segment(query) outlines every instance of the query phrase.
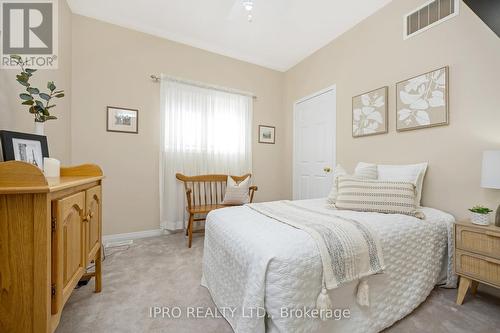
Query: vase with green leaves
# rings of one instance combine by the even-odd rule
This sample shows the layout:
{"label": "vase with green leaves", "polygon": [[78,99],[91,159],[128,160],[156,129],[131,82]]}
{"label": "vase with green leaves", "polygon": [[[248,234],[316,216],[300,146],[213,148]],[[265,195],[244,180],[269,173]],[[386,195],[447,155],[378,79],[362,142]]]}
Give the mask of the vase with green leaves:
{"label": "vase with green leaves", "polygon": [[34,116],[35,128],[35,134],[44,135],[44,123],[49,120],[57,119],[57,117],[50,114],[52,108],[53,108],[57,105],[52,102],[54,98],[59,99],[64,97],[64,90],[58,90],[54,82],[52,81],[47,82],[47,91],[44,92],[40,89],[32,85],[30,81],[36,71],[36,69],[27,68],[27,62],[23,60],[21,56],[17,55],[10,55],[11,59],[15,61],[20,66],[21,72],[20,74],[16,75],[17,82],[24,87],[26,92],[21,93],[19,96],[22,101],[21,104],[27,106],[29,113]]}
{"label": "vase with green leaves", "polygon": [[489,208],[485,207],[481,205],[477,205],[469,209],[470,213],[471,211],[471,222],[475,224],[482,225],[489,225],[490,223],[490,213],[493,211]]}

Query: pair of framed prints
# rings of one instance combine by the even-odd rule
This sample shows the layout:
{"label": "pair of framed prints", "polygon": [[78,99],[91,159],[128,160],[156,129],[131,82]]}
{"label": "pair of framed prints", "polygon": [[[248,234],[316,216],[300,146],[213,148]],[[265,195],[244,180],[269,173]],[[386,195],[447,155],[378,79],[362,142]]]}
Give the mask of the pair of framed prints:
{"label": "pair of framed prints", "polygon": [[[448,76],[449,68],[446,66],[400,82],[396,83],[396,128],[398,132],[444,125],[449,124],[449,87]],[[388,87],[387,86],[353,97],[352,102],[352,137],[360,137],[388,133]]]}

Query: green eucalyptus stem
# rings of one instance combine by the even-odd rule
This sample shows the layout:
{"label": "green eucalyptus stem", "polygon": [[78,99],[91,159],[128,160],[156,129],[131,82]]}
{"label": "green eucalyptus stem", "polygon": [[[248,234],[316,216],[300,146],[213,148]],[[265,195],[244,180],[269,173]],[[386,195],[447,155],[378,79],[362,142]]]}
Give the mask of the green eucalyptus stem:
{"label": "green eucalyptus stem", "polygon": [[11,55],[11,59],[15,61],[21,67],[21,73],[15,77],[22,86],[26,87],[26,93],[22,93],[19,95],[22,101],[22,105],[26,105],[29,107],[28,111],[32,114],[34,114],[35,122],[44,122],[48,120],[56,119],[58,118],[50,114],[50,109],[56,106],[55,104],[50,105],[51,100],[54,98],[64,98],[64,90],[56,91],[56,87],[53,81],[49,81],[47,84],[47,93],[39,91],[40,89],[33,87],[29,81],[37,69],[26,68],[26,62],[18,55]]}

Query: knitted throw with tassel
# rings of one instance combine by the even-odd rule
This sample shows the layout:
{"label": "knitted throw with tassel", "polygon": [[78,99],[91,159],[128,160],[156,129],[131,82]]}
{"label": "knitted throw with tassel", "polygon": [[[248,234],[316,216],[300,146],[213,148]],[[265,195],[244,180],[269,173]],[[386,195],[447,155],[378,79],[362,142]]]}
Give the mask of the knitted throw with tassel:
{"label": "knitted throw with tassel", "polygon": [[320,212],[295,204],[291,201],[277,201],[272,202],[249,204],[248,207],[266,216],[304,231],[308,233],[316,243],[321,258],[323,270],[323,278],[320,295],[318,295],[316,307],[320,310],[332,309],[332,303],[328,295],[328,291],[354,281],[359,281],[357,291],[357,301],[360,305],[369,306],[369,286],[366,278],[372,275],[382,273],[385,267],[380,242],[376,233],[372,231],[366,223],[342,217],[334,212]]}

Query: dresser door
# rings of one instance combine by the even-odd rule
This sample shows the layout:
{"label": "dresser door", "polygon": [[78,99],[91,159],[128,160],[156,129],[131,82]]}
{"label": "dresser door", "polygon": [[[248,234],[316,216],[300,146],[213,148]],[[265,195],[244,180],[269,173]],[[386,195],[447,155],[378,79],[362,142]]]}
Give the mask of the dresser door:
{"label": "dresser door", "polygon": [[80,192],[70,196],[53,202],[53,217],[55,217],[55,228],[53,236],[52,250],[53,268],[53,285],[55,293],[53,296],[52,313],[58,313],[71,294],[76,285],[85,272],[86,258],[84,247],[85,233],[84,228],[85,192]]}
{"label": "dresser door", "polygon": [[96,186],[86,191],[86,210],[87,214],[86,231],[86,251],[87,263],[88,263],[95,258],[97,253],[100,249],[101,237],[101,186]]}

